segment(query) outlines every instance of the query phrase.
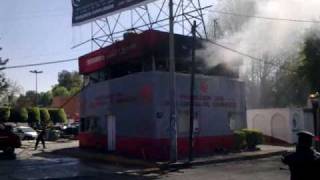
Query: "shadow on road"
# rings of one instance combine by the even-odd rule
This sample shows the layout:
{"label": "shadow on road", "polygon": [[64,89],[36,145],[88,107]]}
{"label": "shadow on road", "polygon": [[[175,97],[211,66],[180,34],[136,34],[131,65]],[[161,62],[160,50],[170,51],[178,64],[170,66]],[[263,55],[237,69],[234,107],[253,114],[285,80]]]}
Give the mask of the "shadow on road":
{"label": "shadow on road", "polygon": [[8,155],[4,153],[0,153],[0,161],[5,160],[15,160],[16,158],[16,154],[10,155]]}

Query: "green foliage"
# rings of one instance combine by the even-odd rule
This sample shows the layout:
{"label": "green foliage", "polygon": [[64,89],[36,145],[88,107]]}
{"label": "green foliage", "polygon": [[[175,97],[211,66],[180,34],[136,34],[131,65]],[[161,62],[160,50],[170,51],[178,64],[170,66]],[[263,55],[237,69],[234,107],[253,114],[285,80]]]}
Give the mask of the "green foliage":
{"label": "green foliage", "polygon": [[51,119],[54,124],[59,123],[63,123],[63,124],[67,123],[67,117],[65,112],[64,109],[49,109],[49,113],[51,117]]}
{"label": "green foliage", "polygon": [[69,96],[70,94],[67,88],[62,86],[58,86],[60,85],[56,86],[52,89],[52,93],[53,97],[60,96]]}
{"label": "green foliage", "polygon": [[17,104],[20,106],[28,107],[34,105],[35,105],[36,96],[36,92],[34,91],[28,91],[24,94],[26,95],[20,95],[20,96],[17,100]]}
{"label": "green foliage", "polygon": [[71,96],[76,94],[80,92],[79,91],[82,89],[79,87],[74,87],[69,90],[71,91],[69,91]]}
{"label": "green foliage", "polygon": [[234,149],[236,150],[240,150],[245,148],[247,143],[246,142],[246,133],[242,131],[235,131],[234,134],[234,141],[235,139],[234,145]]}
{"label": "green foliage", "polygon": [[75,72],[71,72],[64,70],[61,72],[59,72],[58,77],[58,86],[60,86],[64,87],[69,91],[73,88],[80,88],[83,82],[82,77],[78,72],[74,71]]}
{"label": "green foliage", "polygon": [[40,113],[40,111],[38,107],[34,107],[26,109],[28,110],[28,119],[27,121],[31,127],[35,127],[38,126],[41,120]]}
{"label": "green foliage", "polygon": [[2,72],[0,72],[0,95],[2,95],[6,93],[8,89],[9,85],[4,73]]}
{"label": "green foliage", "polygon": [[44,108],[41,108],[40,111],[41,124],[42,126],[46,126],[47,127],[50,123],[50,115],[48,109]]}
{"label": "green foliage", "polygon": [[13,122],[20,122],[24,123],[22,122],[27,122],[28,118],[28,113],[27,109],[22,107],[23,108],[19,108],[11,109],[10,117],[10,121]]}
{"label": "green foliage", "polygon": [[43,92],[39,94],[39,99],[38,101],[39,105],[43,106],[41,107],[46,107],[50,106],[52,102],[53,96],[51,92],[52,91],[47,91],[49,92]]}
{"label": "green foliage", "polygon": [[242,129],[244,130],[240,130],[244,133],[245,133],[246,140],[248,149],[256,149],[256,146],[263,143],[263,135],[260,131],[253,129]]}
{"label": "green foliage", "polygon": [[10,117],[10,108],[8,107],[0,107],[0,122],[8,122]]}
{"label": "green foliage", "polygon": [[302,52],[301,53],[301,63],[298,70],[300,76],[307,80],[311,89],[312,93],[319,92],[320,90],[320,70],[319,72],[320,66],[320,60],[319,62],[320,56],[320,52],[319,54],[320,48],[320,40],[316,34],[311,33],[307,39],[305,41],[304,47]]}

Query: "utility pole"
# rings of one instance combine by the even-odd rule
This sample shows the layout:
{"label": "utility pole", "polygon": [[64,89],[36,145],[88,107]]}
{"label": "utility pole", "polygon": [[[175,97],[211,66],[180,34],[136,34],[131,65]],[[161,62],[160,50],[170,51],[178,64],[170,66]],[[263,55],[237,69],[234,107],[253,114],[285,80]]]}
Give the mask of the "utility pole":
{"label": "utility pole", "polygon": [[32,70],[29,72],[35,74],[36,81],[35,85],[36,83],[36,89],[35,102],[35,106],[39,105],[38,104],[38,74],[43,73],[43,71],[33,70]]}
{"label": "utility pole", "polygon": [[193,137],[194,119],[194,91],[195,73],[195,57],[196,39],[196,21],[194,21],[192,28],[192,52],[191,71],[191,77],[190,82],[191,80],[190,89],[190,112],[189,119],[190,117],[189,126],[189,161],[190,163],[193,159]]}
{"label": "utility pole", "polygon": [[170,107],[170,123],[169,127],[170,135],[170,158],[171,162],[176,162],[177,160],[177,128],[176,101],[176,87],[175,66],[175,55],[174,34],[174,26],[173,5],[173,0],[169,0],[169,52],[169,87]]}

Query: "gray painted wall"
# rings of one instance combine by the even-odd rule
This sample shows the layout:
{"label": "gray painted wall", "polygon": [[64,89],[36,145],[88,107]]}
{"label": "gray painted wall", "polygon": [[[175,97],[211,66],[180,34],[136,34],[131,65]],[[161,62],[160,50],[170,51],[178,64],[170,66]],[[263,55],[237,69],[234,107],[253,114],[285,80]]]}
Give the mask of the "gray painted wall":
{"label": "gray painted wall", "polygon": [[[169,138],[168,128],[169,122],[168,73],[164,72],[142,72],[103,82],[96,84],[92,84],[83,91],[81,97],[81,117],[95,116],[99,118],[100,131],[106,131],[106,123],[104,119],[107,114],[113,114],[116,118],[116,126],[117,136],[134,137],[165,138]],[[230,116],[236,117],[237,127],[246,127],[246,113],[244,89],[244,83],[238,80],[222,77],[217,77],[197,75],[195,83],[195,94],[196,98],[195,102],[196,122],[199,131],[197,135],[206,136],[227,135],[231,133],[229,120]],[[190,81],[190,75],[186,74],[177,74],[177,92],[179,136],[182,137],[187,136],[189,107]]]}

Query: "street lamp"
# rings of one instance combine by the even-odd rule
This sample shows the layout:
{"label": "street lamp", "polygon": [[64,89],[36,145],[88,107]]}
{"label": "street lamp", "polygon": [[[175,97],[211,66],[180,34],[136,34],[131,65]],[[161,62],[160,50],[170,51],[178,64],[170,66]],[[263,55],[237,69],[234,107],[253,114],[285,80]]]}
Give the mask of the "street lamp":
{"label": "street lamp", "polygon": [[38,103],[38,96],[37,98],[38,94],[38,81],[37,83],[38,79],[37,76],[39,75],[37,74],[43,73],[43,71],[33,70],[32,70],[29,72],[35,74],[36,80],[36,90],[35,103],[36,107]]}
{"label": "street lamp", "polygon": [[309,98],[311,102],[313,115],[314,125],[314,133],[316,138],[315,145],[316,150],[318,151],[320,150],[319,137],[319,129],[318,116],[319,100],[319,93],[317,92],[314,94],[310,94]]}

